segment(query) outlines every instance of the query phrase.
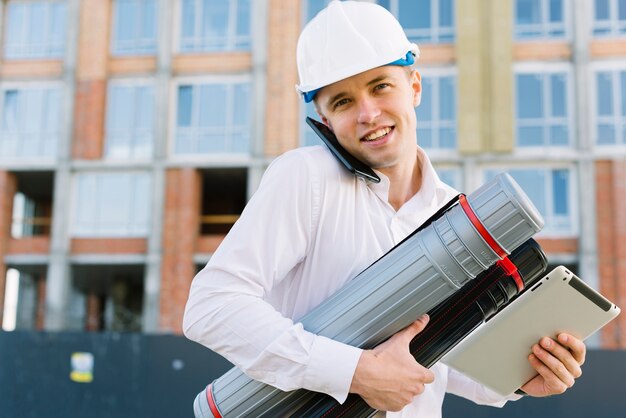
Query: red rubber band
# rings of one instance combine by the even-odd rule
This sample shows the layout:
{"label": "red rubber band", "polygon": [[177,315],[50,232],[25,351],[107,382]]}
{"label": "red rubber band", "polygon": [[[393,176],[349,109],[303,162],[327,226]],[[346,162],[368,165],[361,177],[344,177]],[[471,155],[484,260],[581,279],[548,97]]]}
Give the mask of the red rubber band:
{"label": "red rubber band", "polygon": [[507,256],[501,260],[499,260],[496,264],[504,270],[508,276],[512,277],[514,281],[519,292],[521,292],[524,288],[524,283],[521,277],[517,268],[511,260]]}
{"label": "red rubber band", "polygon": [[468,202],[465,196],[461,194],[459,197],[459,202],[465,213],[473,225],[481,236],[495,253],[502,259],[508,256],[505,251],[496,241],[490,234],[486,229],[473,211]]}
{"label": "red rubber band", "polygon": [[209,407],[212,413],[215,418],[222,418],[222,417],[218,409],[212,394],[212,384],[208,384],[210,385],[206,388],[206,395]]}

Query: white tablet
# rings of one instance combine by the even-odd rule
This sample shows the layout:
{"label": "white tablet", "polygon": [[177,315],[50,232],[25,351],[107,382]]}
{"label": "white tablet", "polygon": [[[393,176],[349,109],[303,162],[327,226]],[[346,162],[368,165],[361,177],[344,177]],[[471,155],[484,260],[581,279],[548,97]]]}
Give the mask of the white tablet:
{"label": "white tablet", "polygon": [[528,361],[532,346],[545,336],[555,337],[563,331],[584,340],[617,316],[621,310],[569,271],[560,265],[490,320],[482,325],[461,342],[442,359],[444,363],[488,387],[502,395],[509,395],[537,374]]}

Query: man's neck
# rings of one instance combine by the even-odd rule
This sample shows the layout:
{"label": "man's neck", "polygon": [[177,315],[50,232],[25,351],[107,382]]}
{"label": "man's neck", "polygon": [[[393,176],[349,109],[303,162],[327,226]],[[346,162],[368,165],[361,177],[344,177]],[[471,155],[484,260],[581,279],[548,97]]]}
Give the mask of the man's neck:
{"label": "man's neck", "polygon": [[423,173],[422,166],[422,162],[419,155],[416,150],[416,156],[413,163],[387,170],[381,170],[388,178],[390,183],[388,195],[388,201],[393,208],[397,211],[421,189]]}

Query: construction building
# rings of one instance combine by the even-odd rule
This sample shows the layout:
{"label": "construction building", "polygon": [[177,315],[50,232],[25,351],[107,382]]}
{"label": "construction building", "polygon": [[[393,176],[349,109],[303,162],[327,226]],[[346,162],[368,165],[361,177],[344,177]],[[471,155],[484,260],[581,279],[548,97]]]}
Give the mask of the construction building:
{"label": "construction building", "polygon": [[[319,143],[303,121],[314,112],[295,93],[297,78],[295,51],[299,30],[327,1],[307,0],[1,0],[0,7],[0,321],[5,329],[111,331],[181,334],[181,322],[190,283],[197,270],[207,262],[257,186],[271,159],[292,148]],[[423,100],[417,111],[419,144],[425,148],[442,178],[467,194],[501,170],[508,170],[526,190],[546,219],[546,229],[537,236],[552,264],[564,264],[622,308],[626,303],[626,246],[626,5],[616,0],[381,0],[422,50],[418,65],[423,77]],[[593,344],[605,348],[626,348],[626,318],[624,314],[605,328]]]}

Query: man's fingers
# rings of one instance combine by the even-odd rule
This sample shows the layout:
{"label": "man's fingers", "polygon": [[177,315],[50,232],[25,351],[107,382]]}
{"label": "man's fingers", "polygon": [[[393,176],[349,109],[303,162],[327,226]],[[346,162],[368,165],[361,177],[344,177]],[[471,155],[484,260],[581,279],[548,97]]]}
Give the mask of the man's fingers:
{"label": "man's fingers", "polygon": [[567,347],[560,344],[547,337],[545,337],[540,340],[541,347],[548,351],[566,367],[569,372],[575,379],[582,375],[582,370],[573,352],[568,349]]}
{"label": "man's fingers", "polygon": [[570,335],[565,333],[558,334],[558,340],[564,347],[568,348],[575,360],[581,365],[585,362],[586,352],[586,346],[581,340]]}
{"label": "man's fingers", "polygon": [[409,342],[418,334],[424,329],[429,321],[429,315],[425,314],[405,328],[401,333],[407,338]]}

